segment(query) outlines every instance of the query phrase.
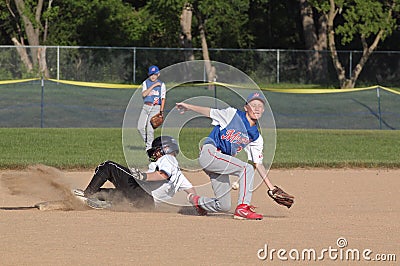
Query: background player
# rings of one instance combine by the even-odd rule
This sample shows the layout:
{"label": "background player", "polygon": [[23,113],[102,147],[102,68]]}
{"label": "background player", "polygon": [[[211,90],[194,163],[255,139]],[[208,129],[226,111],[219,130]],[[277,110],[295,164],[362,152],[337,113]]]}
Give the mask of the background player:
{"label": "background player", "polygon": [[154,138],[154,130],[150,122],[151,117],[157,114],[163,115],[166,97],[166,88],[165,83],[159,80],[160,72],[157,66],[154,65],[149,67],[148,72],[148,77],[142,84],[142,95],[144,103],[139,117],[138,122],[137,128],[143,139],[146,146],[145,148],[147,152],[151,147],[152,142]]}
{"label": "background player", "polygon": [[[179,167],[175,156],[179,153],[179,147],[175,139],[169,136],[162,136],[156,138],[152,143],[149,153],[149,158],[151,162],[149,166],[149,171],[145,173],[140,172],[139,170],[134,168],[130,169],[112,161],[107,161],[99,165],[96,169],[93,177],[87,187],[84,191],[77,189],[73,191],[75,195],[88,198],[96,197],[97,193],[102,192],[101,188],[106,181],[110,181],[115,187],[115,189],[102,189],[108,192],[108,200],[112,201],[116,191],[122,193],[122,196],[127,199],[136,207],[142,207],[155,206],[172,198],[177,192],[182,190],[191,195],[196,195],[196,192],[189,180],[184,176]],[[198,209],[199,214],[204,215],[205,213],[202,209]],[[152,194],[150,195],[142,187],[143,186]]]}
{"label": "background player", "polygon": [[[210,212],[228,212],[231,208],[230,184],[229,175],[234,175],[239,177],[239,191],[238,204],[235,210],[234,219],[242,219],[261,220],[263,215],[256,213],[251,203],[254,176],[256,168],[271,192],[275,188],[267,176],[267,172],[262,163],[263,157],[263,139],[258,128],[258,119],[261,118],[264,111],[266,100],[263,94],[258,92],[254,92],[249,95],[244,106],[244,111],[229,107],[225,109],[215,109],[183,103],[177,103],[176,107],[182,111],[191,110],[199,113],[211,118],[214,126],[212,131],[204,142],[199,157],[199,162],[205,172],[209,175],[215,198],[201,197],[197,195],[189,195],[188,199],[196,206]],[[250,163],[244,162],[235,157],[243,148],[246,152]]]}

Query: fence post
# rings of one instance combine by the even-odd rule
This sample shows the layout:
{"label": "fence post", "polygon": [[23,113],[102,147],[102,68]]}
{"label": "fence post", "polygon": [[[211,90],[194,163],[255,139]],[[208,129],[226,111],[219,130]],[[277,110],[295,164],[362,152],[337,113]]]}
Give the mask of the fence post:
{"label": "fence post", "polygon": [[277,78],[277,82],[279,85],[280,77],[280,69],[279,71],[280,65],[280,51],[278,48],[277,53],[277,72],[276,74]]}
{"label": "fence post", "polygon": [[40,127],[43,128],[44,126],[44,79],[42,75],[41,82],[41,110]]}
{"label": "fence post", "polygon": [[352,51],[350,51],[349,56],[349,80],[352,76],[352,64],[353,56]]}
{"label": "fence post", "polygon": [[57,46],[57,80],[61,79],[60,78],[60,48],[61,47]]}
{"label": "fence post", "polygon": [[134,47],[133,56],[133,83],[136,84],[136,47]]}
{"label": "fence post", "polygon": [[379,129],[382,129],[382,119],[381,108],[380,93],[380,89],[381,88],[377,87],[377,93],[378,105],[378,109],[379,125]]}

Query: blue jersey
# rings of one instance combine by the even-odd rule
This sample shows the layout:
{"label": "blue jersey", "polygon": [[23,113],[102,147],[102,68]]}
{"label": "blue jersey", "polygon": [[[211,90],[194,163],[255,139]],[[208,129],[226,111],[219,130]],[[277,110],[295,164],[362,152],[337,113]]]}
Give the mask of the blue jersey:
{"label": "blue jersey", "polygon": [[162,82],[158,80],[157,80],[153,82],[149,79],[146,79],[142,84],[142,91],[144,91],[155,83],[160,82],[161,84],[161,86],[157,86],[153,88],[151,92],[145,97],[143,99],[145,104],[146,103],[150,103],[156,105],[161,105],[161,99],[165,98],[166,90],[165,84]]}
{"label": "blue jersey", "polygon": [[213,120],[214,127],[204,144],[212,144],[223,153],[229,155],[234,156],[247,146],[248,144],[257,140],[261,137],[257,125],[250,126],[249,122],[246,117],[246,113],[243,111],[237,110],[233,108],[228,108],[220,110],[216,109],[211,109],[210,116]]}

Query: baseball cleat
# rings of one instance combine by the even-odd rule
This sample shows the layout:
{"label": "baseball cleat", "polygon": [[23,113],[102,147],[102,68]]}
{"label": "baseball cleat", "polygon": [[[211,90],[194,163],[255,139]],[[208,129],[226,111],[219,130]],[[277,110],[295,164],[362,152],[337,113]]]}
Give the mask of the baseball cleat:
{"label": "baseball cleat", "polygon": [[75,197],[83,203],[89,207],[95,209],[106,209],[111,208],[111,202],[103,200],[101,200],[97,198],[90,198],[86,197],[84,191],[80,189],[73,189],[72,192]]}
{"label": "baseball cleat", "polygon": [[237,206],[237,207],[234,214],[234,219],[245,220],[261,220],[263,219],[263,215],[255,212],[255,207],[251,205],[243,204],[241,204]]}
{"label": "baseball cleat", "polygon": [[95,198],[87,198],[86,203],[86,205],[94,209],[108,209],[112,207],[111,202],[102,200]]}
{"label": "baseball cleat", "polygon": [[87,199],[84,194],[84,191],[80,189],[73,189],[72,192],[73,195],[79,200],[84,203],[85,203],[86,199]]}
{"label": "baseball cleat", "polygon": [[193,205],[196,210],[198,214],[198,215],[203,216],[207,215],[207,211],[200,206],[199,202],[200,196],[196,195],[192,193],[189,193],[187,197],[188,201]]}

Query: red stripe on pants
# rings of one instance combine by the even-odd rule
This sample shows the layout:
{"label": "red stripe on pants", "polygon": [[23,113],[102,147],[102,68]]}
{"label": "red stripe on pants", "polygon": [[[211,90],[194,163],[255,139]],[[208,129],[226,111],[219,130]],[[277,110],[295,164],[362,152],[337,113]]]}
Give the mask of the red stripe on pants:
{"label": "red stripe on pants", "polygon": [[[231,164],[240,168],[242,168],[242,167],[242,166],[231,162],[231,161],[226,160],[225,158],[219,157],[214,154],[208,149],[208,151],[209,155],[215,158],[215,159],[225,161],[227,163]],[[243,167],[244,168],[244,187],[243,192],[242,203],[243,205],[246,193],[246,184],[247,184],[246,180],[246,176],[247,172],[246,167]]]}

